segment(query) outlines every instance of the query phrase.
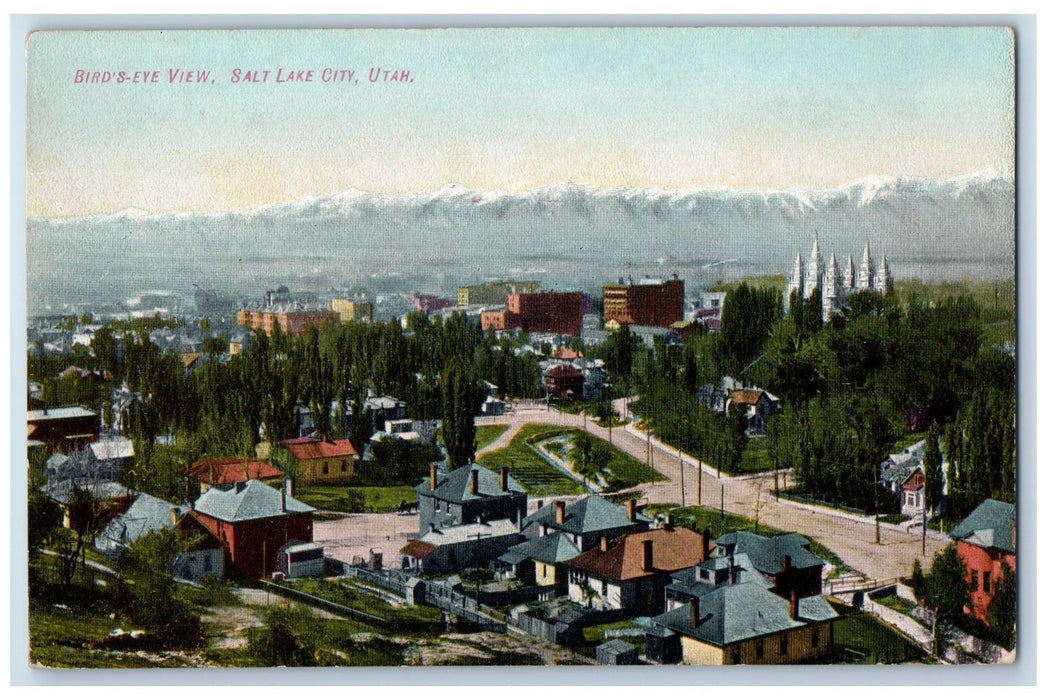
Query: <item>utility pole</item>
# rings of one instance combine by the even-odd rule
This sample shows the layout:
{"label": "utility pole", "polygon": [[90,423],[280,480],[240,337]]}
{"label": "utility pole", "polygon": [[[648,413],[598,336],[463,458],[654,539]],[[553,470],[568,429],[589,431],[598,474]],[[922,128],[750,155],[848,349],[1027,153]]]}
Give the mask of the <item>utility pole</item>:
{"label": "utility pole", "polygon": [[721,532],[722,533],[724,526],[725,517],[724,512],[724,484],[721,480]]}
{"label": "utility pole", "polygon": [[681,507],[685,507],[685,495],[684,472],[684,467],[682,457],[682,449],[678,449],[680,472],[681,505]]}
{"label": "utility pole", "polygon": [[647,433],[646,463],[647,467],[651,467],[651,432],[649,427]]}
{"label": "utility pole", "polygon": [[698,460],[697,473],[697,504],[700,508],[702,501],[702,478],[703,472],[701,460]]}
{"label": "utility pole", "polygon": [[927,515],[926,502],[922,509],[922,525],[921,548],[921,556],[926,558],[926,549]]}

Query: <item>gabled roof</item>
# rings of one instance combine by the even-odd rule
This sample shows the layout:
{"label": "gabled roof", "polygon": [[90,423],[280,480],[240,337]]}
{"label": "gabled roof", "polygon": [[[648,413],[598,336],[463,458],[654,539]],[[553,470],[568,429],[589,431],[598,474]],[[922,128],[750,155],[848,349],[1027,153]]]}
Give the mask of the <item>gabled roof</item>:
{"label": "gabled roof", "polygon": [[582,352],[574,350],[566,346],[561,346],[554,351],[551,356],[554,359],[568,359],[566,360],[576,359],[582,357]]}
{"label": "gabled roof", "polygon": [[[703,536],[687,528],[666,528],[629,534],[613,541],[606,551],[596,548],[583,553],[571,562],[572,568],[591,573],[601,578],[616,581],[624,581],[647,576],[657,573],[667,573],[691,567],[705,559],[702,544]],[[643,544],[646,540],[652,542],[652,561],[650,570],[643,569]]]}
{"label": "gabled roof", "polygon": [[308,437],[304,437],[280,442],[298,461],[328,458],[339,458],[355,456],[357,452],[349,440],[324,440]]}
{"label": "gabled roof", "polygon": [[714,541],[717,545],[727,547],[734,546],[734,555],[747,554],[757,570],[766,575],[774,575],[781,570],[782,556],[789,556],[791,568],[803,569],[816,566],[824,566],[825,562],[807,549],[810,543],[806,538],[794,533],[766,537],[745,531],[737,531],[722,535]]}
{"label": "gabled roof", "polygon": [[130,458],[134,456],[134,451],[133,442],[129,439],[122,437],[116,437],[103,440],[91,444],[90,449],[95,458],[101,461]]}
{"label": "gabled roof", "polygon": [[76,418],[97,417],[97,413],[82,408],[78,406],[68,406],[70,407],[49,408],[30,411],[27,412],[27,422],[32,423],[49,420],[56,420]]}
{"label": "gabled roof", "polygon": [[955,540],[963,540],[987,549],[992,548],[1015,553],[1014,526],[1016,510],[1013,504],[987,499],[950,531],[949,536]]}
{"label": "gabled roof", "polygon": [[188,471],[189,475],[198,482],[209,484],[231,484],[253,480],[261,480],[282,477],[282,472],[267,462],[237,457],[222,457],[196,461]]}
{"label": "gabled roof", "polygon": [[536,524],[574,534],[587,534],[634,525],[638,522],[652,523],[652,519],[637,512],[635,521],[630,521],[626,508],[614,504],[599,496],[592,495],[565,506],[563,524],[556,524],[556,509],[555,502],[550,503],[524,519],[524,527]]}
{"label": "gabled roof", "polygon": [[549,535],[521,543],[510,548],[509,552],[522,555],[525,557],[541,563],[552,564],[562,563],[573,559],[580,554],[580,550],[574,543],[570,536],[563,533],[554,533]]}
{"label": "gabled roof", "polygon": [[94,499],[101,500],[112,500],[124,498],[135,495],[137,492],[115,481],[108,481],[93,483],[79,484],[69,479],[63,481],[50,484],[42,489],[47,496],[56,501],[63,504],[70,504],[75,490],[79,488],[87,490]]}
{"label": "gabled roof", "polygon": [[800,627],[810,623],[833,619],[839,616],[823,597],[818,595],[801,598],[798,602],[798,620],[792,620],[789,615],[790,602],[755,583],[741,583],[731,586],[721,586],[699,597],[698,627],[691,627],[689,606],[680,607],[654,618],[654,622],[685,635],[720,647],[736,642]]}
{"label": "gabled roof", "polygon": [[453,544],[457,544],[469,541],[475,542],[486,537],[500,537],[519,533],[517,525],[508,519],[501,519],[487,522],[467,523],[429,531],[418,539],[435,547]]}
{"label": "gabled roof", "polygon": [[172,517],[172,510],[177,510],[179,517],[189,510],[184,506],[178,506],[141,492],[127,511],[109,523],[102,532],[103,536],[129,544],[151,531],[155,531],[175,526]]}
{"label": "gabled roof", "polygon": [[401,548],[399,553],[420,560],[436,549],[435,545],[418,540],[411,540]]}
{"label": "gabled roof", "polygon": [[762,389],[739,389],[730,392],[730,400],[736,404],[756,404],[764,393]]}
{"label": "gabled roof", "polygon": [[281,509],[281,492],[259,481],[252,480],[244,483],[215,485],[200,496],[195,505],[195,510],[224,522],[237,522],[276,517],[292,514],[313,512],[315,509],[290,496],[286,496],[286,511]]}
{"label": "gabled roof", "polygon": [[[421,481],[414,490],[420,494],[433,495],[444,501],[459,503],[480,498],[502,496],[507,494],[501,490],[500,475],[476,463],[471,463],[448,473],[438,473],[436,490],[430,491],[428,478]],[[522,485],[509,475],[507,485],[510,493],[526,494]],[[478,486],[476,496],[470,493],[471,482],[470,471],[477,471]]]}

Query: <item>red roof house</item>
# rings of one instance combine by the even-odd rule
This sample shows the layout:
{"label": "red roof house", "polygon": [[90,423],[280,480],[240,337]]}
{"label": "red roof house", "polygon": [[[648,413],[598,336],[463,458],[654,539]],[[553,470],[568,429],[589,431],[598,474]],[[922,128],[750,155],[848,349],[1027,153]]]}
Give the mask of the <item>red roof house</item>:
{"label": "red roof house", "polygon": [[224,484],[233,484],[253,480],[263,480],[283,477],[283,473],[267,462],[238,457],[221,457],[201,460],[194,463],[187,472],[193,479],[203,484],[204,491],[212,485]]}
{"label": "red roof house", "polygon": [[358,453],[349,440],[333,440],[303,437],[280,442],[298,462],[300,481],[303,485],[315,485],[319,484],[332,485],[348,484],[351,480],[354,472],[353,465]]}

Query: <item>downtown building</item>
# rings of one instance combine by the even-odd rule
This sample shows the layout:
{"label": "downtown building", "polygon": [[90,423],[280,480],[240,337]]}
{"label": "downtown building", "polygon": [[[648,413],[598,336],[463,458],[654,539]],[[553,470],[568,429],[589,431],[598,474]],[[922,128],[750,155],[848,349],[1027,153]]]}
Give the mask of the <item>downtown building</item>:
{"label": "downtown building", "polygon": [[637,283],[620,280],[618,284],[604,285],[603,290],[603,320],[605,325],[612,321],[619,325],[644,326],[663,328],[670,328],[673,323],[683,320],[684,308],[684,282],[674,275],[670,280],[653,279],[642,279]]}
{"label": "downtown building", "polygon": [[508,296],[505,310],[484,311],[481,315],[481,326],[483,330],[523,330],[529,332],[579,336],[582,331],[582,319],[588,308],[588,298],[580,292],[541,292],[537,293],[513,293]]}

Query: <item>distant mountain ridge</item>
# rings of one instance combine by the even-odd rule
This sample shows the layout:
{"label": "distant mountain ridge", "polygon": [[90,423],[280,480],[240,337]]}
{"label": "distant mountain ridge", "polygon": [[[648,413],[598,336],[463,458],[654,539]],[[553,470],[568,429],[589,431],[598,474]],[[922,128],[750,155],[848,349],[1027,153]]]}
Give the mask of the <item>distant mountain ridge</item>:
{"label": "distant mountain ridge", "polygon": [[719,188],[602,188],[563,182],[523,193],[488,191],[452,184],[428,193],[384,194],[355,190],[230,211],[153,214],[135,209],[86,216],[29,218],[26,224],[30,305],[106,298],[150,288],[186,290],[193,284],[248,296],[280,282],[312,289],[353,286],[365,289],[377,279],[403,279],[404,291],[451,294],[454,286],[497,277],[531,275],[548,287],[593,291],[620,276],[679,273],[689,285],[716,280],[712,275],[784,274],[818,233],[824,255],[859,256],[867,241],[876,257],[886,254],[897,277],[1000,277],[1014,272],[1014,179],[1006,174],[978,172],[952,178],[872,177],[835,188],[786,191]]}

